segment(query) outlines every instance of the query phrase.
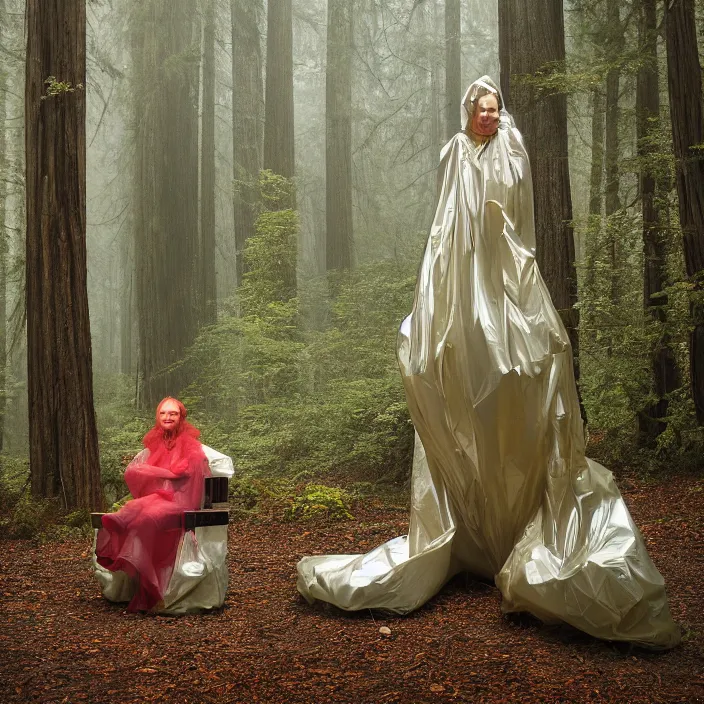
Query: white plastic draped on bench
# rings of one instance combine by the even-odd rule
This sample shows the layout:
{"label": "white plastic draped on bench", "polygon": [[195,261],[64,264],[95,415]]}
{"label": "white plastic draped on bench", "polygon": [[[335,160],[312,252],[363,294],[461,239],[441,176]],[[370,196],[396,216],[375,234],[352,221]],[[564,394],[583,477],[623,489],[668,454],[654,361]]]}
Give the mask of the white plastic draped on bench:
{"label": "white plastic draped on bench", "polygon": [[[220,607],[224,602],[228,583],[227,554],[227,525],[195,528],[195,534],[188,530],[180,541],[173,573],[164,597],[164,606],[159,613],[178,615]],[[95,555],[95,545],[96,529],[93,546],[93,568],[105,598],[113,602],[129,602],[134,594],[134,583],[125,572],[111,572],[98,564]],[[203,450],[207,458],[212,476],[230,478],[235,474],[231,458],[204,445]]]}

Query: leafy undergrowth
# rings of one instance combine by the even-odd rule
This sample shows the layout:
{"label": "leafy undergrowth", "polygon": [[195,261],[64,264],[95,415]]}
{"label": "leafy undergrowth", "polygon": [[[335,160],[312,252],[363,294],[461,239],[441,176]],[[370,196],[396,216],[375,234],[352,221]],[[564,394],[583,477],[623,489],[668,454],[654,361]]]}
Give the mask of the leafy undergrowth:
{"label": "leafy undergrowth", "polygon": [[528,617],[507,618],[501,614],[499,592],[492,586],[459,576],[426,606],[404,618],[368,612],[346,614],[330,607],[308,605],[295,590],[295,563],[303,554],[363,552],[407,530],[406,507],[369,498],[353,502],[354,520],[290,522],[265,511],[241,518],[229,527],[230,587],[224,608],[214,613],[176,618],[135,615],[103,600],[89,570],[90,541],[78,538],[51,545],[9,540],[0,544],[0,701],[53,703],[220,702],[320,703],[565,702],[704,702],[704,564],[701,547],[704,542],[704,482],[691,476],[647,483],[625,477],[621,486],[654,560],[667,581],[672,613],[685,630],[683,645],[667,653],[654,653],[599,641],[570,629],[549,628]]}

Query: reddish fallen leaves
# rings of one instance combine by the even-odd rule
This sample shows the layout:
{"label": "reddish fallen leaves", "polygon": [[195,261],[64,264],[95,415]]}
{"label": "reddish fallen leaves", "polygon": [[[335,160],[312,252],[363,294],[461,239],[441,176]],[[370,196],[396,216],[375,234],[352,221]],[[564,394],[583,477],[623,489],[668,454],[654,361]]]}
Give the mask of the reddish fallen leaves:
{"label": "reddish fallen leaves", "polygon": [[303,554],[361,551],[406,531],[405,510],[372,505],[356,506],[356,520],[335,524],[289,524],[269,519],[240,521],[230,526],[230,588],[224,609],[215,613],[175,618],[133,615],[103,600],[89,571],[86,541],[34,546],[26,542],[0,542],[0,701],[56,703],[209,702],[327,702],[420,704],[426,702],[704,702],[704,557],[704,481],[685,477],[657,484],[628,480],[622,483],[626,499],[667,582],[673,615],[687,630],[683,645],[671,652],[658,654],[602,642],[572,630],[548,628],[529,617],[507,618],[501,615],[498,590],[464,576],[453,580],[436,598],[417,612],[403,618],[368,612],[345,614],[330,607],[307,605],[295,591],[295,562]]}

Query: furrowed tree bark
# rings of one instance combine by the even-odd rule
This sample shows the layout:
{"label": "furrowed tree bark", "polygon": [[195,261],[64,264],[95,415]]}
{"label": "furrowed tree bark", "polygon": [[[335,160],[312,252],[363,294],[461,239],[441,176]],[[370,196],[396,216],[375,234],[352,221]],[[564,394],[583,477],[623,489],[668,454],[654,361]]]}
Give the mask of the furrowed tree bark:
{"label": "furrowed tree bark", "polygon": [[445,40],[446,50],[445,73],[446,134],[448,140],[461,129],[461,118],[460,109],[462,97],[461,44],[461,5],[460,0],[445,0]]}
{"label": "furrowed tree bark", "polygon": [[[442,50],[443,32],[439,7],[439,0],[433,0],[432,7],[430,13],[432,44],[430,48],[430,59],[431,63],[430,72],[431,106],[431,146],[428,164],[428,170],[434,170],[437,166],[441,149],[445,142],[445,135],[446,129],[443,111],[443,81],[441,54]],[[434,210],[436,198],[433,190],[430,201]]]}
{"label": "furrowed tree bark", "polygon": [[200,216],[201,246],[201,292],[200,321],[205,324],[211,324],[215,322],[217,314],[217,289],[215,259],[216,240],[215,235],[215,0],[204,0],[203,13],[203,43],[201,147]]}
{"label": "furrowed tree bark", "polygon": [[575,360],[575,377],[579,379],[578,311],[573,307],[577,297],[571,191],[568,165],[567,98],[564,93],[543,91],[520,80],[520,76],[534,75],[539,71],[549,74],[565,62],[565,44],[563,6],[559,0],[503,0],[500,4],[500,29],[509,30],[509,37],[500,39],[502,68],[501,75],[505,78],[507,60],[510,71],[510,86],[502,85],[502,92],[510,90],[510,106],[517,124],[524,136],[531,163],[534,189],[537,259],[543,277],[570,336]]}
{"label": "furrowed tree bark", "polygon": [[[696,292],[701,292],[704,267],[704,156],[700,146],[704,141],[701,69],[697,44],[694,0],[672,0],[666,3],[666,33],[668,77],[674,153],[676,160],[676,178],[686,273]],[[698,423],[704,426],[704,307],[693,303],[691,307],[694,328],[690,336],[690,365],[691,387]]]}
{"label": "furrowed tree bark", "polygon": [[197,43],[192,2],[188,0],[151,0],[137,6],[134,22],[137,81],[136,112],[136,206],[135,229],[136,288],[139,323],[139,362],[143,392],[139,402],[152,407],[163,397],[177,394],[187,383],[185,370],[178,366],[185,350],[196,337],[198,316],[198,174]]}
{"label": "furrowed tree bark", "polygon": [[[644,260],[644,305],[647,313],[657,322],[666,323],[665,307],[668,298],[661,293],[666,283],[666,251],[657,196],[658,185],[652,162],[657,152],[650,140],[657,133],[660,111],[657,41],[657,15],[656,0],[641,0],[639,11],[639,43],[644,62],[637,76],[636,102],[638,153],[641,160],[640,185],[642,205]],[[640,413],[638,419],[640,443],[649,446],[665,429],[664,419],[668,410],[668,395],[678,387],[680,382],[677,368],[667,333],[656,342],[652,351],[652,386],[657,399]]]}
{"label": "furrowed tree bark", "polygon": [[[619,212],[622,207],[619,193],[620,189],[619,158],[619,135],[620,113],[619,103],[621,71],[619,61],[624,42],[624,35],[620,15],[620,0],[607,0],[607,35],[606,56],[610,66],[606,79],[605,132],[605,151],[604,155],[605,171],[605,209],[611,273],[610,274],[610,298],[615,306],[618,302],[618,262],[617,229],[609,218]],[[612,354],[612,344],[611,339],[607,346],[607,354]]]}
{"label": "furrowed tree bark", "polygon": [[232,39],[233,115],[233,174],[235,183],[234,194],[234,219],[236,262],[236,282],[239,287],[247,267],[244,254],[247,240],[254,232],[258,195],[258,178],[261,165],[262,132],[261,109],[263,104],[262,85],[262,61],[258,20],[260,9],[259,0],[231,0]]}
{"label": "furrowed tree bark", "polygon": [[590,186],[589,215],[601,217],[603,198],[604,158],[604,98],[602,89],[599,85],[592,90],[591,155]]}
{"label": "furrowed tree bark", "polygon": [[294,141],[293,61],[292,56],[292,13],[291,0],[268,0],[268,15],[265,112],[264,153],[264,168],[291,179],[295,174]]}
{"label": "furrowed tree bark", "polygon": [[353,16],[353,0],[328,0],[327,64],[326,71],[326,270],[349,269],[352,263],[353,225],[352,198],[352,125],[351,121]]}
{"label": "furrowed tree bark", "polygon": [[26,193],[27,213],[26,252],[26,289],[30,458],[32,494],[37,497],[60,497],[65,508],[99,509],[102,505],[97,434],[93,402],[91,341],[87,291],[85,180],[86,176],[85,107],[85,38],[86,20],[84,0],[28,0],[26,11],[27,41],[25,106]]}
{"label": "furrowed tree bark", "polygon": [[[0,452],[3,450],[6,406],[7,328],[7,268],[8,234],[6,229],[7,221],[7,181],[9,177],[9,161],[7,157],[6,119],[7,115],[7,74],[0,69]],[[5,0],[0,0],[0,19],[5,17]],[[5,43],[2,22],[0,20],[0,47]]]}
{"label": "furrowed tree bark", "polygon": [[[622,209],[619,194],[620,181],[619,174],[619,122],[620,114],[619,103],[620,79],[619,54],[623,47],[624,38],[619,11],[619,0],[609,0],[607,8],[608,20],[607,60],[611,63],[606,79],[605,152],[604,156],[605,164],[605,206],[607,218]],[[614,258],[613,246],[615,246],[612,241],[612,258]]]}
{"label": "furrowed tree bark", "polygon": [[505,106],[507,110],[512,111],[511,92],[511,51],[512,41],[511,34],[513,19],[513,9],[511,4],[512,0],[497,0],[498,19],[499,29],[499,54],[500,76],[500,83]]}
{"label": "furrowed tree bark", "polygon": [[121,285],[120,308],[120,370],[123,375],[131,375],[133,371],[133,335],[134,315],[133,294],[134,284],[134,266],[132,248],[132,238],[126,237],[121,246],[120,261]]}

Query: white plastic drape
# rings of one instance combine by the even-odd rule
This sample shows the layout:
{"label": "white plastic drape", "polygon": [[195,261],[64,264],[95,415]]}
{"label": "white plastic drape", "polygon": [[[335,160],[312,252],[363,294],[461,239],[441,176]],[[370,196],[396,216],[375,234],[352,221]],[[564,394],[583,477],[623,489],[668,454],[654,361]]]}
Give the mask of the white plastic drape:
{"label": "white plastic drape", "polygon": [[[408,613],[429,600],[451,576],[462,570],[494,580],[504,596],[504,611],[528,611],[548,622],[564,621],[595,636],[661,648],[673,647],[679,640],[679,630],[670,617],[663,580],[647,553],[642,539],[608,470],[586,457],[569,340],[536,264],[532,183],[527,153],[510,116],[502,109],[499,131],[489,142],[477,144],[461,131],[443,149],[439,174],[439,201],[419,275],[412,312],[400,327],[398,355],[410,413],[417,432],[409,532],[364,555],[339,555],[303,558],[298,565],[298,590],[310,601],[319,599],[349,610],[376,608]],[[471,121],[474,98],[489,91],[502,96],[489,76],[470,85],[463,106],[463,128]]]}

